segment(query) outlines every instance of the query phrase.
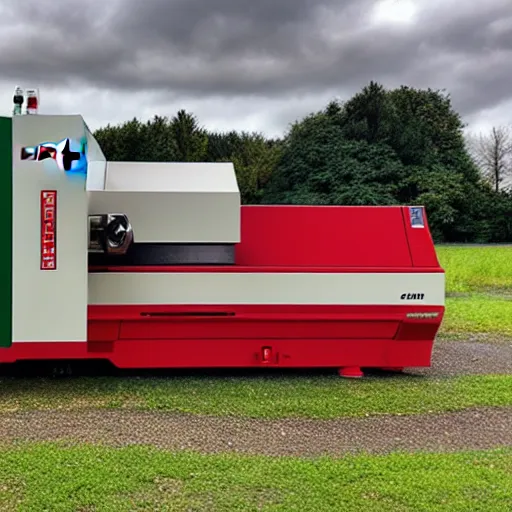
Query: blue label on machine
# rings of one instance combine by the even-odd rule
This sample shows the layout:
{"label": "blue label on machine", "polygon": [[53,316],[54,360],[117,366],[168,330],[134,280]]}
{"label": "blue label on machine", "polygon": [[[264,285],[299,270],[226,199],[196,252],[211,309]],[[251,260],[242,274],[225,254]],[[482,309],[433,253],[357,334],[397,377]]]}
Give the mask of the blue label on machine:
{"label": "blue label on machine", "polygon": [[410,210],[410,218],[411,226],[414,228],[424,228],[424,217],[423,208],[421,207],[412,207],[408,210]]}

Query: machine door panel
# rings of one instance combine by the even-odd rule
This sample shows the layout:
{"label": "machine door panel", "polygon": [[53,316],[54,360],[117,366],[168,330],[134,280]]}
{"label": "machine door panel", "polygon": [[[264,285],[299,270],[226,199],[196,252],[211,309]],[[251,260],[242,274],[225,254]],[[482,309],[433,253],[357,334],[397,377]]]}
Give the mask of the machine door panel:
{"label": "machine door panel", "polygon": [[330,316],[311,315],[312,319],[285,319],[265,318],[264,314],[257,318],[250,318],[248,314],[245,318],[230,317],[220,318],[199,318],[164,320],[125,321],[121,322],[119,339],[245,339],[249,338],[286,339],[391,339],[395,336],[399,326],[399,321],[393,320],[345,320],[335,319]]}

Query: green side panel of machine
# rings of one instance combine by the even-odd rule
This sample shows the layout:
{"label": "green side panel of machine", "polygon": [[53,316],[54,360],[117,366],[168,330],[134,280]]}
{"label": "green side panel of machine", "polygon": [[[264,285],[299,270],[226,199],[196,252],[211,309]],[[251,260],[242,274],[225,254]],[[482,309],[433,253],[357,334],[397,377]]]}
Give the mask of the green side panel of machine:
{"label": "green side panel of machine", "polygon": [[0,218],[3,231],[0,263],[0,347],[10,347],[12,342],[12,238],[13,212],[12,203],[13,199],[12,136],[12,118],[0,117],[0,191],[2,199],[0,203]]}

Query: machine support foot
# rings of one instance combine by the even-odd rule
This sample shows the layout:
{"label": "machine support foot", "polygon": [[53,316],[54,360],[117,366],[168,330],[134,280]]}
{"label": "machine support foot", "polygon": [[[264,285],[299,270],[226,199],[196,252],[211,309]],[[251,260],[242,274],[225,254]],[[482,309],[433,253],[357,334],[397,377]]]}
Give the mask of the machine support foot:
{"label": "machine support foot", "polygon": [[347,378],[362,378],[363,376],[363,372],[362,372],[360,367],[343,367],[338,370],[338,374],[342,377]]}

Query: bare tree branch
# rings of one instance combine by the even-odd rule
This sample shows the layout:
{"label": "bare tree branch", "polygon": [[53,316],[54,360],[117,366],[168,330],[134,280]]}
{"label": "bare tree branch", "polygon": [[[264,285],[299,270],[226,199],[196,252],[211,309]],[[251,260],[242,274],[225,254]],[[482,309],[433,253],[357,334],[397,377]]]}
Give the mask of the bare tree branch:
{"label": "bare tree branch", "polygon": [[502,188],[512,185],[512,165],[512,128],[509,126],[492,127],[489,134],[483,135],[481,134],[477,137],[473,136],[469,136],[467,140],[468,149],[476,164],[480,169],[484,178],[490,182],[497,193]]}

